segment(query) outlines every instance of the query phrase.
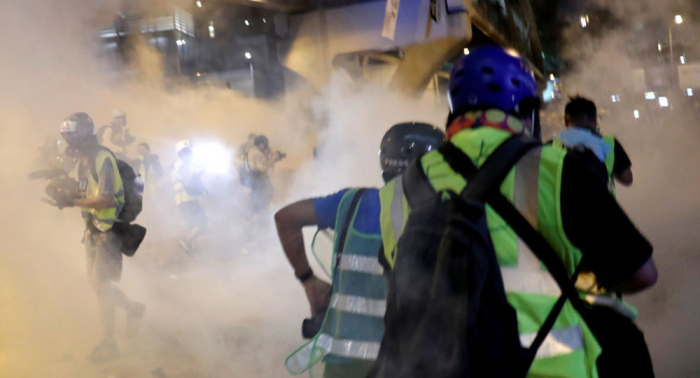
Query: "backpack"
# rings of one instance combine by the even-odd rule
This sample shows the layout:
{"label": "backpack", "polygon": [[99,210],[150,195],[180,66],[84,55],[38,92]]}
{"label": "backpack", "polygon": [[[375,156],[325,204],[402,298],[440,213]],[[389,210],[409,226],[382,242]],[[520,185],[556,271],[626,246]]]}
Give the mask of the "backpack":
{"label": "backpack", "polygon": [[[134,222],[142,210],[143,204],[143,200],[138,188],[136,181],[137,176],[133,168],[129,164],[122,160],[117,158],[109,149],[103,148],[108,151],[116,161],[118,172],[121,177],[123,185],[125,202],[119,215],[119,220],[128,223]],[[97,155],[101,149],[98,149],[91,160],[90,169],[94,180],[98,183],[98,174],[96,166],[94,162]]]}
{"label": "backpack", "polygon": [[[519,159],[531,149],[540,145],[536,140],[520,136],[513,136],[497,148],[480,169],[476,168],[467,155],[450,142],[439,149],[453,170],[463,176],[470,183],[461,194],[450,191],[436,193],[420,165],[420,159],[414,162],[401,177],[411,212],[399,241],[394,270],[389,282],[384,334],[378,360],[368,377],[377,377],[381,370],[385,377],[398,378],[429,377],[433,378],[462,377],[525,377],[539,347],[550,330],[567,300],[581,302],[573,285],[579,270],[570,279],[562,262],[546,241],[499,191],[500,184]],[[521,346],[516,313],[507,300],[500,268],[486,222],[486,202],[499,213],[546,266],[562,290],[562,294],[528,349]]]}

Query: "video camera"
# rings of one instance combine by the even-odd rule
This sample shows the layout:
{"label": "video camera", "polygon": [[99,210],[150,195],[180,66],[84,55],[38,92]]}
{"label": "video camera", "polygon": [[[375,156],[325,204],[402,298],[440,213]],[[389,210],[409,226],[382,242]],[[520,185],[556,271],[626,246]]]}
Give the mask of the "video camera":
{"label": "video camera", "polygon": [[79,183],[74,179],[69,177],[67,173],[61,169],[43,169],[29,173],[28,179],[33,180],[50,180],[45,190],[46,195],[51,199],[42,198],[42,201],[62,209],[66,199],[79,198]]}

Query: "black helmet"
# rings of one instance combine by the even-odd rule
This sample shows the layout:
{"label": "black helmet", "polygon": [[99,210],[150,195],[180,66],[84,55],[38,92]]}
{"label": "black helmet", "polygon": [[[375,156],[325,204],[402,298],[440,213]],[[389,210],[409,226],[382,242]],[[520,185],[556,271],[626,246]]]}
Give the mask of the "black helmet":
{"label": "black helmet", "polygon": [[260,144],[268,145],[269,143],[269,141],[267,137],[263,135],[257,135],[254,140],[254,145],[256,145],[256,146]]}
{"label": "black helmet", "polygon": [[445,135],[441,130],[434,126],[426,123],[410,122],[395,124],[386,133],[381,141],[379,153],[383,179],[387,182],[396,176],[401,174],[408,166],[412,162],[423,154],[441,146],[445,140]]}
{"label": "black helmet", "polygon": [[61,123],[60,130],[61,135],[71,149],[80,149],[96,141],[94,124],[90,116],[83,112],[79,112],[71,115]]}

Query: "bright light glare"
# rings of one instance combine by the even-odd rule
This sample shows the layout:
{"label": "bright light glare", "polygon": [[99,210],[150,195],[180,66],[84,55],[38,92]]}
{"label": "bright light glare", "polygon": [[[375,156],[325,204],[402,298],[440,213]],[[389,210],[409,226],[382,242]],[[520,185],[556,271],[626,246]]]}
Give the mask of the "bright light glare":
{"label": "bright light glare", "polygon": [[612,97],[612,102],[615,103],[620,102],[620,95],[614,95],[610,96]]}
{"label": "bright light glare", "polygon": [[186,41],[184,40],[176,40],[176,44],[179,46],[185,45],[186,43]]}
{"label": "bright light glare", "polygon": [[264,18],[262,18],[263,23],[266,23],[266,19]]}
{"label": "bright light glare", "polygon": [[246,27],[247,26],[251,25],[250,24],[248,20],[245,20]]}
{"label": "bright light glare", "polygon": [[555,77],[553,73],[550,73],[549,79],[552,81],[555,81]]}
{"label": "bright light glare", "polygon": [[682,55],[681,54],[680,59],[681,64],[685,64],[686,63],[686,59],[685,55]]}
{"label": "bright light glare", "polygon": [[464,55],[469,55],[470,51],[469,48],[464,48],[463,53],[464,51]]}
{"label": "bright light glare", "polygon": [[194,158],[198,164],[202,165],[207,173],[217,175],[224,175],[232,173],[233,150],[218,142],[206,142],[204,143],[198,143],[194,144],[193,151]]}
{"label": "bright light glare", "polygon": [[247,52],[243,55],[245,55],[246,59],[251,59],[252,56],[251,55],[249,52]]}
{"label": "bright light glare", "polygon": [[667,98],[665,97],[660,97],[658,98],[659,102],[659,105],[662,107],[667,107],[669,106],[669,102]]}
{"label": "bright light glare", "polygon": [[635,119],[639,119],[640,118],[640,114],[638,110],[634,110],[634,117]]}
{"label": "bright light glare", "polygon": [[201,8],[202,6],[202,5],[201,1],[196,1],[196,3],[197,7]]}
{"label": "bright light glare", "polygon": [[584,28],[586,28],[587,27],[589,23],[589,19],[587,15],[584,15],[580,17],[581,26]]}
{"label": "bright light glare", "polygon": [[692,88],[687,88],[686,90],[686,94],[688,97],[692,97],[694,96],[694,92]]}
{"label": "bright light glare", "polygon": [[649,100],[653,100],[657,98],[656,97],[655,92],[645,92],[645,99]]}
{"label": "bright light glare", "polygon": [[662,50],[662,46],[661,43],[658,43],[657,47],[659,52],[663,51]]}
{"label": "bright light glare", "polygon": [[681,15],[676,15],[675,18],[675,23],[677,24],[681,24],[683,23],[683,19]]}

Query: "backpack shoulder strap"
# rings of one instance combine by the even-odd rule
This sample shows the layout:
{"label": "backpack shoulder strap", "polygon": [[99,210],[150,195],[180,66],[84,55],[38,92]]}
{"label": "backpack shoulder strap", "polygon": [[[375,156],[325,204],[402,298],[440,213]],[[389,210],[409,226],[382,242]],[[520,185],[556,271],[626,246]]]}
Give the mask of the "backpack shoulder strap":
{"label": "backpack shoulder strap", "polygon": [[487,159],[480,169],[477,169],[469,157],[460,149],[452,143],[447,143],[441,147],[440,151],[451,168],[466,179],[468,184],[461,194],[464,199],[483,201],[486,194],[500,185],[512,168],[527,152],[541,144],[534,139],[526,136],[517,135],[511,137],[501,144]]}
{"label": "backpack shoulder strap", "polygon": [[402,175],[401,177],[396,178],[396,185],[401,184],[408,203],[412,207],[417,207],[418,205],[432,202],[437,194],[426,176],[422,166],[421,159],[419,158],[409,165]]}
{"label": "backpack shoulder strap", "polygon": [[[493,208],[516,233],[546,267],[555,280],[562,291],[562,295],[551,311],[527,352],[526,356],[526,370],[532,362],[538,349],[553,326],[567,299],[571,301],[575,308],[581,312],[583,305],[574,284],[578,275],[581,264],[570,278],[565,267],[555,251],[543,236],[537,231],[532,226],[515,207],[498,189],[495,185],[500,183],[508,173],[510,169],[525,153],[538,144],[533,144],[520,138],[513,137],[501,145],[488,159],[480,170],[476,168],[470,158],[457,147],[452,148],[448,147],[449,152],[444,157],[453,170],[465,176],[470,183],[460,196],[472,199],[481,198]],[[499,168],[504,169],[505,172],[494,171]],[[475,184],[476,188],[469,190]]]}
{"label": "backpack shoulder strap", "polygon": [[365,190],[364,188],[359,188],[354,194],[345,216],[342,229],[339,235],[338,244],[338,248],[337,253],[341,254],[344,248],[345,242],[347,235],[349,229],[351,225],[352,219],[360,200]]}
{"label": "backpack shoulder strap", "polygon": [[337,248],[335,252],[335,263],[334,267],[339,266],[340,258],[343,252],[348,231],[351,225],[352,220],[355,213],[360,200],[365,190],[364,188],[359,188],[354,194],[345,216],[342,228],[338,238]]}

